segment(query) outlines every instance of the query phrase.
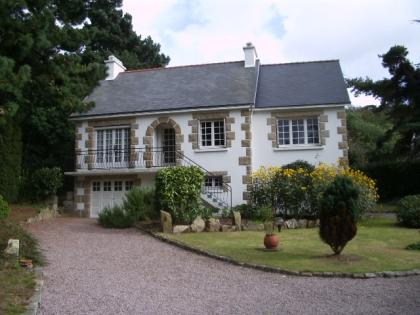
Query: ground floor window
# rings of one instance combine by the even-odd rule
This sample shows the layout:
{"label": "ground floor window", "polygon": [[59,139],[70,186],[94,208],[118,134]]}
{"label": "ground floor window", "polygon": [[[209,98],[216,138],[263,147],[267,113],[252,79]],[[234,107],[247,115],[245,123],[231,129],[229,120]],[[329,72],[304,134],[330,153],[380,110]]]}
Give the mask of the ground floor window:
{"label": "ground floor window", "polygon": [[132,189],[133,185],[133,181],[125,181],[125,191],[130,191]]}
{"label": "ground floor window", "polygon": [[222,176],[206,176],[205,179],[204,185],[207,189],[222,188],[223,184],[223,180]]}

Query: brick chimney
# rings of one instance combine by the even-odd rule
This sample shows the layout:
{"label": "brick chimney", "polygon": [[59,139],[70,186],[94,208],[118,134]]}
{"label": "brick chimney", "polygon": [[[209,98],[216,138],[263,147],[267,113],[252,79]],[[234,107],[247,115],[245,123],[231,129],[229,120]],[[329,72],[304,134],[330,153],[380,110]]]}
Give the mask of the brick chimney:
{"label": "brick chimney", "polygon": [[248,42],[245,47],[243,47],[245,57],[245,61],[244,64],[245,68],[251,67],[255,67],[258,56],[256,50],[254,46],[251,42]]}
{"label": "brick chimney", "polygon": [[107,67],[107,78],[106,76],[105,80],[114,80],[117,76],[120,73],[125,71],[126,69],[123,64],[119,59],[112,55],[110,55],[108,59],[109,60],[105,60],[105,63]]}

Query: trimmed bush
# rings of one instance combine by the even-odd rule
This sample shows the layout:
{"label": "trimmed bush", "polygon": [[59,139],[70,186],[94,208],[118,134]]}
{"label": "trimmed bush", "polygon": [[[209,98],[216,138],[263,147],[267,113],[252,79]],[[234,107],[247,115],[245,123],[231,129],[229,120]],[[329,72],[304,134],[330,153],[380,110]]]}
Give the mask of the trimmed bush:
{"label": "trimmed bush", "polygon": [[320,224],[319,233],[322,240],[329,245],[336,255],[339,255],[349,241],[354,238],[357,232],[357,211],[356,206],[359,193],[357,187],[353,184],[352,180],[345,176],[337,176],[324,193],[321,204],[320,217]]}
{"label": "trimmed bush", "polygon": [[7,219],[9,217],[10,211],[11,211],[9,206],[7,202],[3,198],[1,194],[0,196],[0,220]]}
{"label": "trimmed bush", "polygon": [[178,166],[159,170],[156,177],[156,192],[159,208],[160,209],[167,211],[171,214],[175,224],[191,224],[196,217],[201,214],[201,200],[200,196],[201,192],[201,188],[204,180],[204,174],[202,170],[195,166]]}
{"label": "trimmed bush", "polygon": [[410,195],[412,196],[407,196],[401,199],[398,204],[397,217],[398,222],[404,226],[412,228],[420,228],[420,195]]}
{"label": "trimmed bush", "polygon": [[60,188],[62,187],[63,183],[63,174],[60,168],[56,167],[52,168],[42,168],[37,170],[33,173],[31,177],[31,181],[34,197],[37,200],[42,200],[52,195],[55,195]]}
{"label": "trimmed bush", "polygon": [[135,221],[143,220],[148,219],[156,219],[158,216],[157,208],[156,205],[155,190],[151,188],[147,188],[133,187],[133,189],[127,193],[124,200],[123,205],[124,210],[128,213],[133,216]]}
{"label": "trimmed bush", "polygon": [[101,226],[108,228],[128,228],[132,226],[135,222],[135,217],[129,213],[121,206],[116,205],[112,207],[105,207],[102,212],[99,213],[98,221]]}

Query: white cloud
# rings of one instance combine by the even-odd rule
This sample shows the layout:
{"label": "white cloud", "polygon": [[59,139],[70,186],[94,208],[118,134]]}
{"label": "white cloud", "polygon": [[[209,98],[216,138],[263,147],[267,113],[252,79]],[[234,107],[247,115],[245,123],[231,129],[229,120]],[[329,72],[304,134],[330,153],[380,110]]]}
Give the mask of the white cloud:
{"label": "white cloud", "polygon": [[[344,75],[348,77],[369,76],[377,80],[388,74],[382,67],[377,54],[385,53],[392,45],[401,44],[407,47],[414,62],[420,62],[420,42],[417,37],[420,32],[420,23],[413,23],[412,19],[420,19],[420,1],[412,0],[401,1],[383,0],[364,1],[360,0],[348,1],[323,0],[319,1],[303,0],[276,1],[272,0],[214,0],[210,1],[164,0],[160,1],[144,0],[125,0],[123,9],[133,16],[133,26],[137,33],[143,36],[151,35],[153,39],[162,44],[162,51],[171,57],[171,66],[177,65],[236,60],[243,60],[242,46],[249,41],[254,43],[263,64],[283,62],[328,59],[340,59]],[[351,98],[354,104],[369,104],[374,100],[368,97]]]}

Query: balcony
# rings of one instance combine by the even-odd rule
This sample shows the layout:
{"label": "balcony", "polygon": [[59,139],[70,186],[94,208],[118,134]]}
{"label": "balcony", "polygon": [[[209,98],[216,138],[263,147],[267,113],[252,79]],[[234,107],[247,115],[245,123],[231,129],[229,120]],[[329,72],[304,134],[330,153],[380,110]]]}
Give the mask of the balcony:
{"label": "balcony", "polygon": [[172,149],[167,147],[165,148],[142,148],[126,150],[90,150],[77,152],[76,157],[76,171],[97,170],[128,169],[145,169],[156,168],[180,165],[180,161],[175,150],[170,150]]}

